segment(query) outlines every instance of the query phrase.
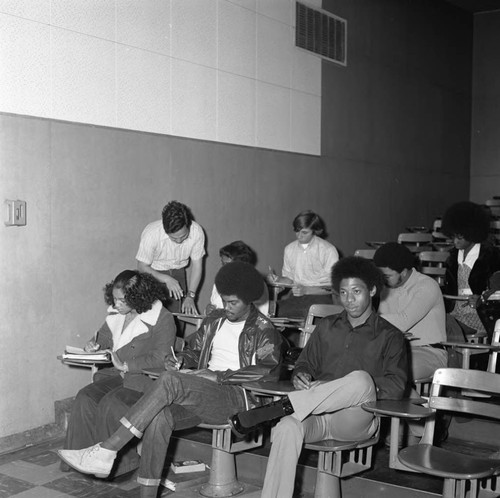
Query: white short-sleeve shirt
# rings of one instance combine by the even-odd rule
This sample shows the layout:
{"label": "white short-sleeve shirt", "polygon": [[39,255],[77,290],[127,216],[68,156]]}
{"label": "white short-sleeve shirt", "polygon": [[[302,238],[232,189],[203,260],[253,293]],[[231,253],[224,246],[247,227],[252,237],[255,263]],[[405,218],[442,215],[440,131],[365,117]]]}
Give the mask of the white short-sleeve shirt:
{"label": "white short-sleeve shirt", "polygon": [[161,271],[184,268],[189,264],[189,260],[200,260],[205,254],[205,236],[202,227],[197,223],[193,221],[191,224],[188,237],[180,244],[171,240],[164,230],[162,220],[158,220],[147,225],[141,235],[140,245],[136,257],[137,260],[149,266],[155,270]]}

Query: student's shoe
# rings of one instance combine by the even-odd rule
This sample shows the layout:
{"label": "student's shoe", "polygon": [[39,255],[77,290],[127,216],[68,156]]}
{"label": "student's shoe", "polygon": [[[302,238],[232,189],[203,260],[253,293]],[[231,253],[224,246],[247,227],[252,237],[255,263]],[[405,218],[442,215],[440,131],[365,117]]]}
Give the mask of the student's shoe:
{"label": "student's shoe", "polygon": [[61,459],[68,465],[82,473],[87,474],[92,474],[99,478],[105,478],[109,476],[117,453],[116,451],[106,449],[101,447],[100,443],[90,447],[79,450],[58,450],[58,453]]}
{"label": "student's shoe", "polygon": [[232,416],[229,420],[233,433],[241,437],[257,429],[262,423],[284,417],[284,416],[294,414],[294,409],[287,395],[281,399],[275,402],[239,413]]}

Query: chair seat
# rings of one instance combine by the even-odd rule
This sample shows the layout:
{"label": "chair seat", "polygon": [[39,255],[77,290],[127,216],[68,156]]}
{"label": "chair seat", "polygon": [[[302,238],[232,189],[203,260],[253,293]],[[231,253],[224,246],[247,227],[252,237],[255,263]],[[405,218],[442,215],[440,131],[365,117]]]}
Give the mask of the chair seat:
{"label": "chair seat", "polygon": [[496,474],[500,472],[500,460],[496,460],[485,458],[481,458],[449,451],[445,449],[426,444],[419,444],[402,449],[399,454],[399,460],[404,464],[413,469],[429,474],[446,478],[459,479],[478,479],[488,477]]}
{"label": "chair seat", "polygon": [[379,435],[378,432],[373,436],[364,440],[350,441],[343,441],[332,439],[328,439],[310,443],[305,443],[305,448],[310,450],[326,452],[333,452],[354,449],[363,448],[377,443]]}
{"label": "chair seat", "polygon": [[317,451],[332,452],[350,449],[356,448],[361,442],[359,441],[340,441],[338,440],[331,439],[310,443],[306,443],[305,446],[306,449]]}

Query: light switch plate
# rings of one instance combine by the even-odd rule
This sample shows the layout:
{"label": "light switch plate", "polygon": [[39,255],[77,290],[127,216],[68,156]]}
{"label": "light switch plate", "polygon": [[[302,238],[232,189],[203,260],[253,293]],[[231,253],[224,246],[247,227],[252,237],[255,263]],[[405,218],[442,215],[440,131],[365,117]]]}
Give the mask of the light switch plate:
{"label": "light switch plate", "polygon": [[7,205],[8,209],[8,218],[5,222],[5,226],[22,226],[26,225],[26,201],[18,200],[5,200],[5,204]]}

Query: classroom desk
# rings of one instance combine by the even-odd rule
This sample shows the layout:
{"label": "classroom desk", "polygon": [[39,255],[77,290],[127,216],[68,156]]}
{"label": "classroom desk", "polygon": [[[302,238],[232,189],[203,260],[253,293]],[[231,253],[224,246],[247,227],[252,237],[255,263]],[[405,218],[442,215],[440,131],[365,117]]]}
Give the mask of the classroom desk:
{"label": "classroom desk", "polygon": [[272,396],[283,396],[295,390],[294,386],[290,380],[285,380],[281,381],[252,381],[243,383],[242,386],[243,388],[248,390],[257,395]]}
{"label": "classroom desk", "polygon": [[500,351],[500,346],[478,343],[464,343],[450,342],[446,341],[441,343],[446,347],[450,347],[456,350],[462,354],[462,369],[470,369],[470,361],[471,355],[475,354],[488,353],[495,351]]}

